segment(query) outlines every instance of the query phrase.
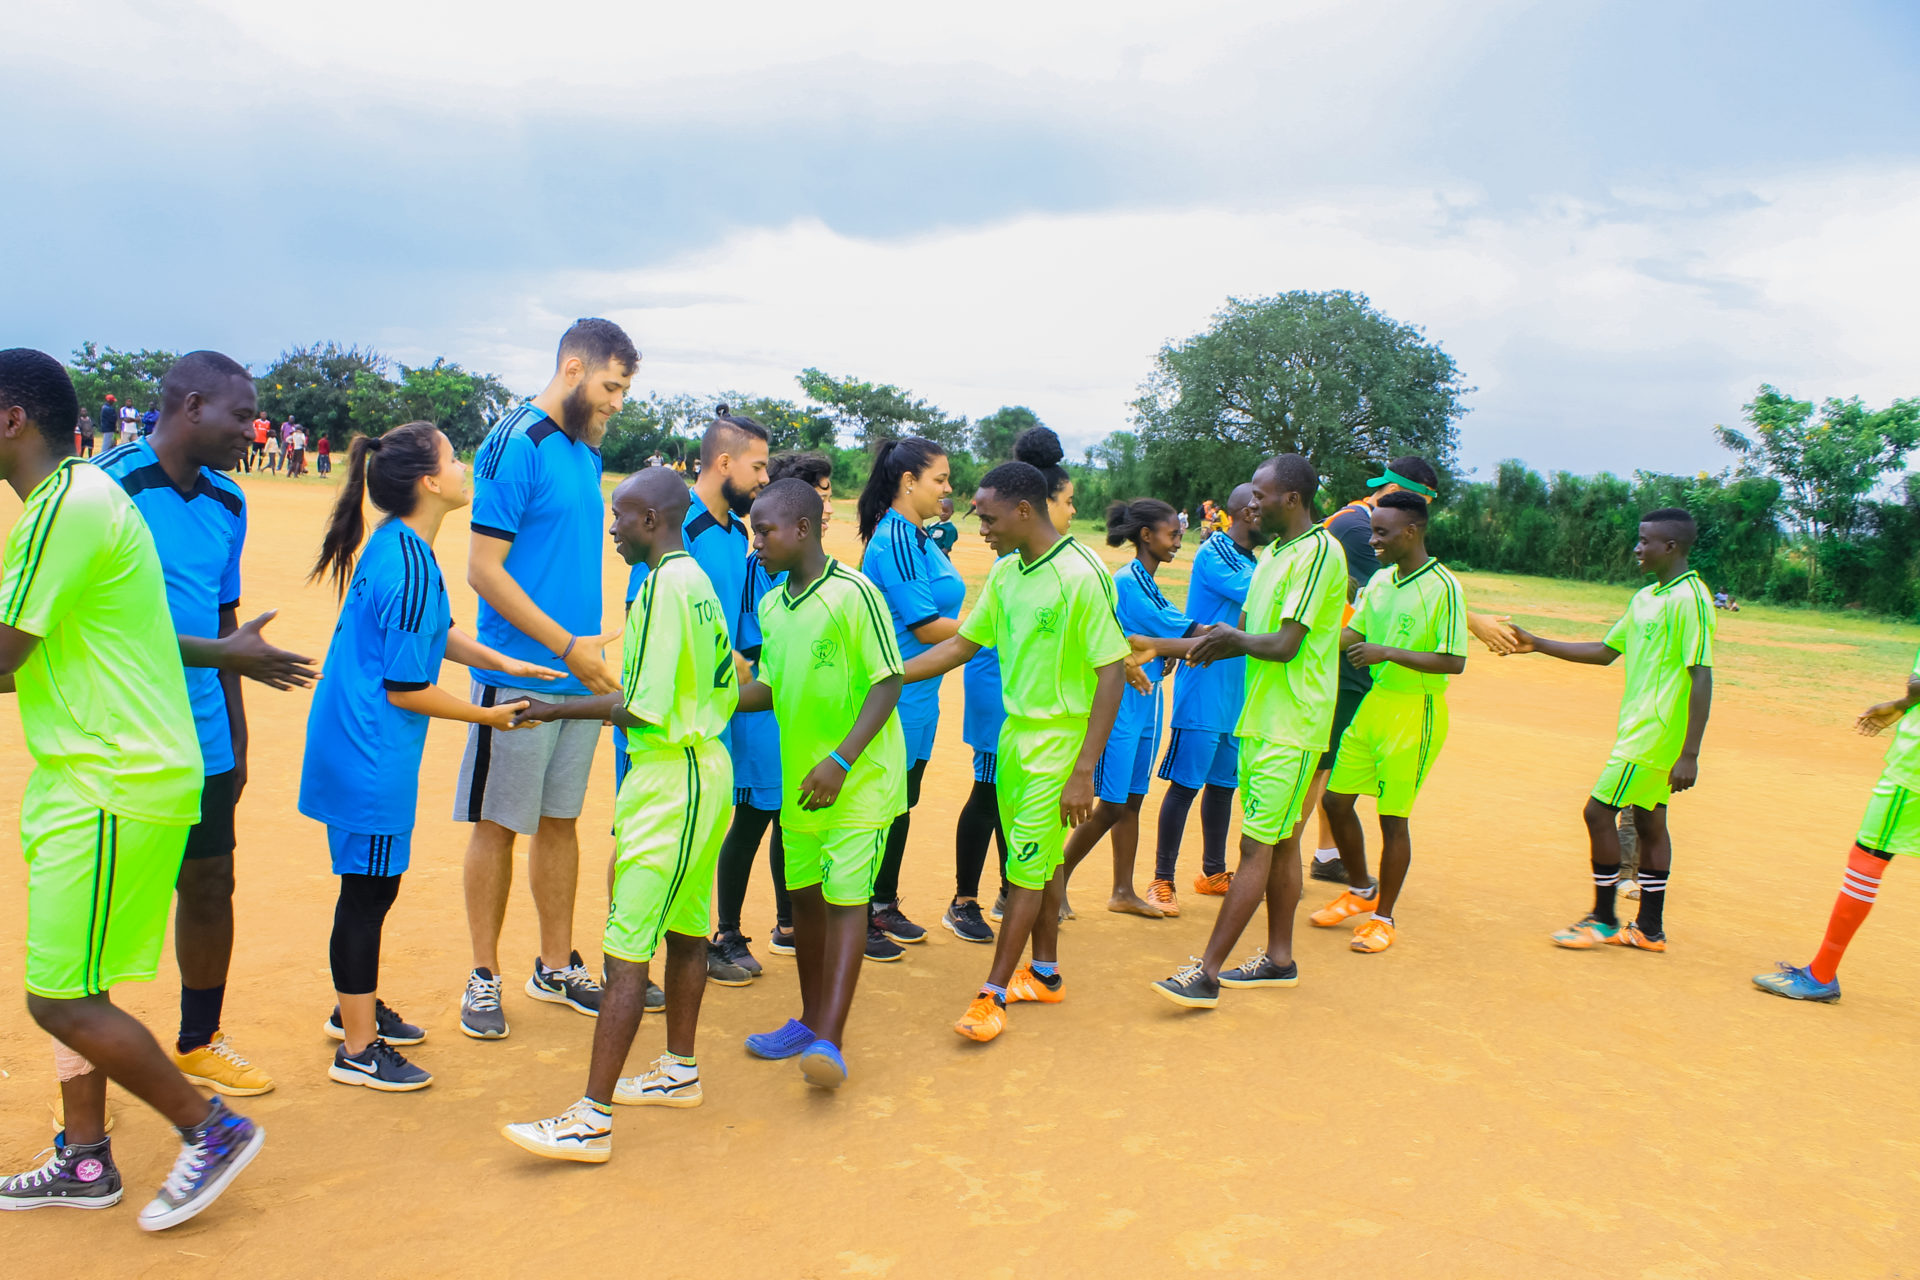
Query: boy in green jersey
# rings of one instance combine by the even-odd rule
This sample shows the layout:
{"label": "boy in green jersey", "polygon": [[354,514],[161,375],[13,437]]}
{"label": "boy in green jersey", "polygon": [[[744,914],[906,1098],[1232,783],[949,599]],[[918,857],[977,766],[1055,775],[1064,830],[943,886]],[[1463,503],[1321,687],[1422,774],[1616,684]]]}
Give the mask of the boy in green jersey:
{"label": "boy in green jersey", "polygon": [[[1350,666],[1372,672],[1371,685],[1339,743],[1326,794],[1326,811],[1352,887],[1308,918],[1314,926],[1329,927],[1363,915],[1350,943],[1352,950],[1370,953],[1385,950],[1395,939],[1393,912],[1411,860],[1409,816],[1419,790],[1444,743],[1448,729],[1446,682],[1464,669],[1468,628],[1461,585],[1425,548],[1428,502],[1417,494],[1401,491],[1380,496],[1370,512],[1370,545],[1383,567],[1369,579],[1341,639]],[[1379,882],[1366,873],[1364,840],[1354,806],[1360,794],[1375,795],[1382,836]]]}
{"label": "boy in green jersey", "polygon": [[[585,1094],[570,1108],[553,1118],[504,1126],[503,1135],[526,1150],[551,1158],[599,1164],[611,1156],[611,1104],[693,1107],[702,1101],[694,1044],[706,975],[706,943],[714,870],[731,807],[733,774],[730,757],[719,739],[739,701],[736,667],[724,613],[708,579],[683,548],[682,525],[690,499],[685,479],[666,468],[648,468],[625,479],[612,495],[612,539],[628,565],[645,561],[651,570],[625,621],[622,691],[556,704],[530,700],[514,724],[561,719],[608,720],[626,731],[630,767],[615,799],[615,848],[610,907],[603,945],[605,976]],[[620,1076],[642,1019],[650,962],[664,935],[666,943],[667,1050],[643,1076]]]}
{"label": "boy in green jersey", "polygon": [[1857,718],[1855,730],[1864,736],[1876,736],[1890,726],[1898,726],[1886,753],[1884,771],[1873,790],[1849,856],[1841,890],[1835,902],[1823,941],[1812,961],[1804,967],[1778,962],[1775,972],[1754,976],[1753,983],[1769,993],[1797,1000],[1831,1002],[1841,998],[1836,970],[1852,938],[1873,907],[1884,873],[1894,855],[1920,856],[1920,717],[1912,713],[1920,701],[1920,660],[1918,656],[1902,697],[1872,705]]}
{"label": "boy in green jersey", "polygon": [[0,350],[0,475],[25,502],[0,554],[0,693],[14,693],[33,767],[22,802],[20,837],[27,870],[26,1006],[37,1024],[57,1040],[65,1125],[51,1158],[37,1169],[0,1180],[0,1209],[103,1208],[119,1203],[123,1189],[105,1132],[107,1079],[115,1081],[165,1115],[184,1143],[173,1172],[137,1221],[144,1230],[171,1228],[203,1211],[257,1154],[265,1132],[215,1098],[210,1105],[177,1070],[145,1027],[111,1001],[111,987],[154,978],[189,828],[199,819],[203,761],[169,615],[164,576],[149,529],[125,491],[102,470],[71,457],[78,399],[62,364],[41,352]]}
{"label": "boy in green jersey", "polygon": [[[1048,482],[1040,470],[1025,462],[999,464],[984,477],[974,499],[982,536],[999,557],[960,632],[906,663],[907,683],[934,677],[967,663],[983,646],[999,652],[1006,719],[999,742],[997,802],[1008,845],[1007,875],[1010,889],[990,975],[954,1029],[971,1040],[990,1041],[1004,1028],[1008,1001],[1060,1002],[1063,982],[1058,972],[1058,933],[1066,830],[1090,817],[1095,801],[1093,772],[1113,728],[1129,646],[1115,619],[1115,587],[1099,557],[1057,531],[1048,516]],[[1015,970],[1031,938],[1033,963]]]}
{"label": "boy in green jersey", "polygon": [[[1319,758],[1328,747],[1337,694],[1339,643],[1347,589],[1346,556],[1340,544],[1314,517],[1313,502],[1320,483],[1310,462],[1298,454],[1282,454],[1262,464],[1254,473],[1248,519],[1273,539],[1258,557],[1239,629],[1218,624],[1196,637],[1174,640],[1129,637],[1137,657],[1177,657],[1202,666],[1223,658],[1247,656],[1245,705],[1238,723],[1242,833],[1240,863],[1223,901],[1204,953],[1153,988],[1182,1007],[1210,1008],[1218,1003],[1219,987],[1292,987],[1299,981],[1292,953],[1293,921],[1303,886],[1298,831]],[[1268,945],[1233,970],[1221,972],[1227,957],[1264,899],[1268,914]]]}
{"label": "boy in green jersey", "polygon": [[775,1031],[747,1037],[748,1051],[768,1060],[799,1057],[803,1075],[813,1085],[834,1089],[845,1081],[844,1031],[868,936],[868,908],[890,825],[907,807],[905,738],[896,710],[903,665],[884,599],[873,582],[827,555],[819,539],[825,509],[820,493],[804,480],[790,477],[770,484],[754,503],[750,518],[754,548],[768,571],[786,579],[763,597],[758,610],[762,636],[758,678],[741,689],[741,711],[775,711],[780,728],[781,824],[785,848],[784,873],[794,912],[794,939],[801,991],[802,1014]]}
{"label": "boy in green jersey", "polygon": [[[1672,793],[1693,787],[1698,775],[1698,756],[1711,705],[1714,620],[1710,592],[1688,565],[1688,553],[1696,538],[1695,520],[1684,509],[1662,508],[1642,515],[1635,550],[1636,561],[1657,580],[1634,595],[1626,612],[1598,642],[1553,641],[1516,628],[1520,653],[1539,652],[1577,663],[1608,666],[1625,654],[1626,667],[1617,741],[1583,812],[1589,834],[1596,903],[1589,915],[1551,937],[1556,945],[1579,950],[1605,943],[1658,952],[1666,949],[1663,914],[1671,852],[1665,810]],[[1632,805],[1640,856],[1638,920],[1621,927],[1614,910],[1621,858],[1616,816]]]}

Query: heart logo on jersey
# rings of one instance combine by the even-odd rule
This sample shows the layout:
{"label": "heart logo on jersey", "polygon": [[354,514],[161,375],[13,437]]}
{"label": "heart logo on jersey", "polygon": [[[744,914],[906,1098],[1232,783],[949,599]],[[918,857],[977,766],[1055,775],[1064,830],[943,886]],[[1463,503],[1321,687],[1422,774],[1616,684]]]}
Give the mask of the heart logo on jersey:
{"label": "heart logo on jersey", "polygon": [[813,665],[815,670],[833,667],[838,649],[837,641],[830,639],[819,639],[812,645],[812,653],[815,660]]}
{"label": "heart logo on jersey", "polygon": [[1402,636],[1410,634],[1414,630],[1415,620],[1411,615],[1401,615],[1396,622],[1395,630],[1397,634]]}
{"label": "heart logo on jersey", "polygon": [[1052,607],[1040,607],[1035,610],[1037,628],[1041,633],[1050,634],[1054,633],[1059,619],[1059,611]]}

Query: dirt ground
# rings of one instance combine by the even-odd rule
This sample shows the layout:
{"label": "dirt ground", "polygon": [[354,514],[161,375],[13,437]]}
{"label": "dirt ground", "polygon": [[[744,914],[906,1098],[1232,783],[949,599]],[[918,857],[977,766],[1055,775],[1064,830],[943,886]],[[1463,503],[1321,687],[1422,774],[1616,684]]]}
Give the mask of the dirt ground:
{"label": "dirt ground", "polygon": [[[253,778],[240,811],[238,942],[226,1024],[240,1048],[279,1079],[275,1093],[240,1104],[270,1132],[264,1154],[216,1207],[182,1229],[147,1237],[132,1222],[176,1150],[162,1122],[116,1090],[116,1147],[129,1202],[105,1214],[21,1214],[0,1225],[6,1275],[354,1275],[473,1276],[626,1272],[662,1277],[1327,1275],[1372,1270],[1413,1277],[1852,1277],[1920,1274],[1913,1205],[1920,1190],[1920,1109],[1904,1091],[1920,1048],[1920,958],[1900,940],[1920,926],[1920,896],[1903,864],[1846,962],[1844,1004],[1804,1007],[1757,993],[1747,979],[1782,957],[1803,962],[1818,939],[1881,748],[1847,731],[1859,706],[1899,691],[1905,658],[1880,671],[1777,637],[1752,613],[1723,619],[1722,682],[1697,788],[1674,806],[1670,953],[1560,952],[1546,940],[1590,901],[1579,806],[1609,747],[1619,673],[1477,653],[1452,688],[1452,735],[1422,797],[1398,945],[1377,957],[1349,953],[1346,930],[1300,928],[1298,989],[1227,994],[1215,1012],[1178,1011],[1146,988],[1202,946],[1217,901],[1182,892],[1180,919],[1156,923],[1104,913],[1103,852],[1082,870],[1062,951],[1070,998],[1058,1007],[1016,1006],[1006,1035],[982,1047],[950,1032],[990,957],[936,926],[951,887],[953,825],[971,780],[957,676],[946,680],[939,742],[905,870],[905,909],[932,931],[899,965],[867,965],[849,1029],[850,1084],[832,1095],[806,1087],[794,1067],[749,1059],[739,1041],[798,1010],[789,961],[761,953],[769,972],[751,989],[708,988],[701,1037],[707,1103],[689,1111],[621,1110],[613,1162],[599,1167],[543,1163],[498,1136],[503,1121],[549,1115],[580,1095],[593,1023],[519,992],[536,945],[523,868],[505,925],[511,1039],[476,1043],[455,1027],[468,958],[459,881],[465,830],[447,819],[462,731],[440,724],[429,734],[414,862],[388,926],[383,996],[431,1034],[413,1054],[438,1077],[424,1094],[384,1096],[329,1083],[327,938],[334,894],[322,829],[294,812],[307,697],[249,686]],[[243,615],[279,607],[268,635],[319,657],[335,620],[330,597],[302,583],[332,490],[319,480],[242,477],[253,504]],[[15,999],[0,1022],[0,1168],[23,1169],[49,1138],[50,1051]],[[0,705],[0,938],[23,936],[23,884],[13,818],[29,766],[9,698]],[[586,814],[577,938],[595,960],[612,782],[605,746]],[[1469,592],[1573,635],[1598,635],[1605,606],[1528,601],[1510,579],[1468,577]],[[461,619],[472,622],[464,526],[450,521],[437,547]],[[172,1027],[176,978],[168,955],[158,982],[118,994],[158,1030]],[[746,928],[764,941],[773,909],[765,872],[756,869]],[[830,545],[857,563],[850,502],[841,502]],[[988,553],[968,528],[957,559],[977,582]],[[0,989],[20,989],[21,948],[0,947]],[[660,1052],[663,1028],[650,1020],[635,1047],[636,1066]],[[1183,891],[1199,866],[1197,813],[1182,862]],[[607,554],[609,626],[625,570]],[[1778,697],[1783,663],[1803,691]]]}

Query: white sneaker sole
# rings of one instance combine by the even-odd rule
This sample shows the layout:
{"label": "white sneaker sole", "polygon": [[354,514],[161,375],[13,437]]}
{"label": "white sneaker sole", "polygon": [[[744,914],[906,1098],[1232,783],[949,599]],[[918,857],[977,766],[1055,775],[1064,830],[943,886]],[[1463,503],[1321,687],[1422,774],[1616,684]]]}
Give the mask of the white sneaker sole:
{"label": "white sneaker sole", "polygon": [[124,1191],[117,1191],[105,1196],[48,1198],[36,1200],[12,1200],[0,1196],[0,1211],[25,1211],[49,1207],[62,1207],[78,1209],[102,1209],[117,1206],[123,1197]]}
{"label": "white sneaker sole", "polygon": [[586,1016],[598,1018],[598,1011],[578,1003],[563,992],[557,993],[540,986],[531,976],[525,986],[526,995],[538,1001],[563,1005]]}
{"label": "white sneaker sole", "polygon": [[253,1137],[214,1182],[193,1201],[173,1209],[152,1213],[156,1200],[140,1213],[137,1224],[143,1231],[156,1232],[187,1222],[212,1205],[245,1167],[256,1157],[264,1142],[265,1135],[264,1128],[256,1124]]}
{"label": "white sneaker sole", "polygon": [[432,1084],[432,1077],[413,1082],[396,1082],[383,1080],[332,1064],[328,1069],[328,1075],[333,1081],[347,1085],[364,1087],[382,1092],[397,1093],[415,1091],[426,1088]]}
{"label": "white sneaker sole", "polygon": [[989,930],[989,935],[984,938],[971,937],[963,933],[953,921],[943,915],[940,924],[964,942],[986,945],[991,945],[996,942],[996,938]]}
{"label": "white sneaker sole", "polygon": [[689,1108],[701,1106],[703,1100],[703,1093],[696,1093],[689,1095],[644,1094],[640,1093],[624,1094],[616,1088],[613,1099],[614,1104],[625,1106],[659,1106],[675,1108]]}
{"label": "white sneaker sole", "polygon": [[581,1148],[567,1148],[557,1147],[524,1137],[517,1133],[511,1124],[502,1128],[502,1135],[521,1149],[544,1158],[581,1163],[604,1163],[609,1160],[611,1153],[610,1149],[593,1150]]}

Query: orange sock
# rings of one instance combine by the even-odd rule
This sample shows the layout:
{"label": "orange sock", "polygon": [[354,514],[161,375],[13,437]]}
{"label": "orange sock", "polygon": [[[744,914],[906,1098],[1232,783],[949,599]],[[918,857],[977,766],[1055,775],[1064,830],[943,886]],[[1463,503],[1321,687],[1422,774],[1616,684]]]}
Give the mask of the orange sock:
{"label": "orange sock", "polygon": [[1875,900],[1887,860],[1856,845],[1851,849],[1842,887],[1831,915],[1825,938],[1809,967],[1812,977],[1823,983],[1833,982],[1841,959],[1854,934],[1867,917]]}

